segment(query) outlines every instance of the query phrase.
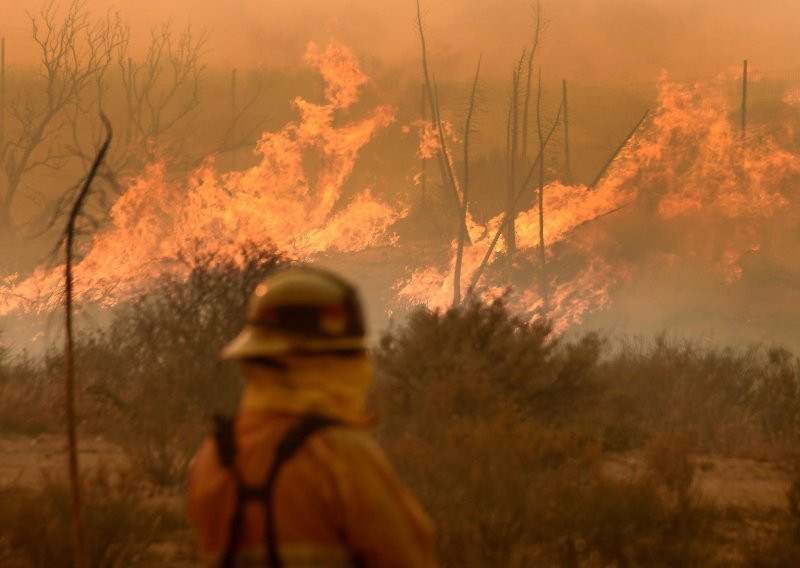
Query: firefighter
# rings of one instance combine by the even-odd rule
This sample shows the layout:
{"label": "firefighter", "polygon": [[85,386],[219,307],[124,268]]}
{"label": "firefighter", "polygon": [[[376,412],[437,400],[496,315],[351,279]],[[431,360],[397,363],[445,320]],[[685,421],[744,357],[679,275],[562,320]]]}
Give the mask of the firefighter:
{"label": "firefighter", "polygon": [[215,435],[205,440],[192,462],[188,486],[188,510],[199,541],[201,553],[209,566],[336,567],[434,567],[433,525],[408,490],[401,484],[388,460],[366,429],[369,425],[364,401],[372,378],[372,365],[366,350],[365,329],[357,290],[331,272],[309,267],[295,267],[270,276],[257,287],[249,303],[245,328],[222,352],[222,358],[238,360],[245,385],[238,414],[231,420],[217,419]]}

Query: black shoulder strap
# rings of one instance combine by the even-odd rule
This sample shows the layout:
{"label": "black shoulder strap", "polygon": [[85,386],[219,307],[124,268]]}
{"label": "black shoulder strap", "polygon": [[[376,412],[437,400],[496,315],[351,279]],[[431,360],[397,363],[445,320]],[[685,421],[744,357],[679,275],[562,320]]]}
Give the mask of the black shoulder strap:
{"label": "black shoulder strap", "polygon": [[[238,487],[236,508],[230,527],[228,543],[222,562],[223,568],[231,568],[235,566],[236,543],[241,529],[243,505],[245,501],[254,500],[261,501],[266,509],[266,535],[267,566],[271,568],[279,568],[283,565],[280,558],[275,527],[274,508],[274,488],[281,468],[302,446],[309,437],[319,430],[339,424],[339,421],[319,415],[311,414],[305,416],[287,432],[277,447],[274,459],[264,484],[258,487],[243,486],[233,463],[236,452],[232,426],[226,430],[219,427],[221,423],[217,422],[217,442],[222,462],[234,472]],[[225,461],[229,456],[230,462]],[[229,439],[226,433],[230,433]],[[223,436],[219,435],[222,430]]]}
{"label": "black shoulder strap", "polygon": [[236,454],[236,449],[233,425],[233,418],[229,416],[219,415],[213,416],[214,424],[214,437],[217,445],[218,455],[223,466],[229,468],[233,465]]}
{"label": "black shoulder strap", "polygon": [[267,511],[266,535],[267,553],[267,567],[272,568],[279,568],[283,565],[280,558],[275,527],[274,506],[274,488],[278,474],[284,463],[290,459],[303,444],[307,438],[319,430],[338,424],[338,421],[322,416],[311,414],[305,416],[293,427],[289,430],[280,443],[277,448],[274,462],[268,474],[264,488],[263,497]]}

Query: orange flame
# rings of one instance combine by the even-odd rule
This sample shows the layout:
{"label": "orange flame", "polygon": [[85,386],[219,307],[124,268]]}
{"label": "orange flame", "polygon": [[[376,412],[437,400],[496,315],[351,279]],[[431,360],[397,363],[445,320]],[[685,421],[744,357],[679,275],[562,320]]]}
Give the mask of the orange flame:
{"label": "orange flame", "polygon": [[[171,182],[164,162],[152,163],[127,189],[112,207],[110,229],[94,236],[82,261],[75,268],[77,296],[110,305],[141,289],[162,273],[188,274],[192,259],[212,255],[236,259],[243,245],[272,243],[282,252],[303,260],[330,251],[351,252],[394,241],[388,229],[406,210],[383,201],[366,189],[344,205],[341,200],[342,188],[354,166],[358,153],[378,131],[394,121],[394,110],[386,105],[375,108],[367,117],[343,126],[333,126],[335,112],[349,108],[358,101],[360,87],[367,81],[350,52],[333,41],[323,50],[311,43],[304,60],[320,72],[325,81],[325,104],[315,104],[298,97],[292,102],[301,117],[276,132],[264,132],[253,151],[260,163],[243,171],[219,173],[210,157],[182,183]],[[57,305],[62,268],[50,270],[39,269],[21,282],[18,277],[7,279],[0,302],[0,314],[20,309],[47,310]],[[315,150],[323,163],[313,182],[304,168],[303,154]]]}
{"label": "orange flame", "polygon": [[[716,85],[680,85],[661,77],[657,107],[651,121],[632,139],[597,188],[553,182],[544,188],[545,225],[544,229],[549,279],[549,299],[548,314],[558,331],[580,322],[584,313],[610,306],[613,286],[636,278],[636,267],[616,257],[616,251],[627,246],[609,230],[593,235],[594,243],[584,243],[578,228],[609,213],[621,210],[652,217],[655,225],[696,218],[696,222],[676,238],[671,251],[654,251],[651,258],[705,258],[705,265],[717,271],[724,282],[733,283],[743,273],[738,264],[744,252],[759,250],[760,224],[766,219],[796,219],[800,210],[792,192],[786,191],[800,182],[800,158],[760,131],[743,139],[730,120],[735,110]],[[425,267],[413,271],[408,279],[397,284],[398,297],[402,303],[421,303],[440,309],[453,303],[454,242],[449,265]],[[518,259],[528,263],[535,273],[540,270],[536,252],[539,246],[538,205],[516,216]],[[481,227],[470,226],[473,244],[465,250],[462,277],[462,289],[469,284],[503,219],[500,214]],[[487,295],[495,295],[499,283],[508,278],[507,264],[497,264],[505,249],[502,236],[479,283]],[[545,308],[535,275],[521,287],[512,302],[518,310],[535,313]],[[577,271],[564,268],[561,256],[572,257],[583,257],[583,267]],[[702,230],[716,224],[721,227],[713,238],[704,236]]]}

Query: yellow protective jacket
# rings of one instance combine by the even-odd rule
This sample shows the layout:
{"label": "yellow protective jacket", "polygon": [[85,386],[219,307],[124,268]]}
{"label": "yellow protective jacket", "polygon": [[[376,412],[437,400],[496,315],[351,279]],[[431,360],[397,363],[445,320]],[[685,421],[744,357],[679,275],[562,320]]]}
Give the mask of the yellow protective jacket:
{"label": "yellow protective jacket", "polygon": [[[315,432],[281,469],[273,497],[276,535],[285,568],[362,566],[370,568],[426,568],[435,566],[433,527],[426,515],[397,477],[388,460],[367,431],[362,407],[371,372],[367,358],[316,357],[309,359],[289,359],[286,372],[248,363],[243,366],[246,385],[242,405],[233,425],[237,451],[235,465],[244,485],[263,485],[278,443],[303,414],[313,412],[334,418],[345,424]],[[214,439],[205,440],[191,466],[188,489],[188,507],[203,556],[210,566],[218,566],[226,546],[236,503],[236,483],[230,470],[221,464]],[[265,508],[261,502],[246,502],[243,511],[243,525],[238,541],[237,566],[265,566]]]}

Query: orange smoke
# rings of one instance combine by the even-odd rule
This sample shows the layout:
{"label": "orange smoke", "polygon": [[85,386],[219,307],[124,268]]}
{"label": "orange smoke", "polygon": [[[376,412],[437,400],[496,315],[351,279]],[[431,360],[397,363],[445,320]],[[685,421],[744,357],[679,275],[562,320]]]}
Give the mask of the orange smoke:
{"label": "orange smoke", "polygon": [[[348,202],[342,201],[342,188],[354,166],[358,153],[376,134],[394,120],[394,109],[379,105],[364,118],[341,126],[334,126],[334,116],[359,101],[359,89],[366,81],[349,50],[332,41],[324,50],[310,43],[304,61],[318,70],[325,81],[325,104],[315,104],[298,97],[293,102],[300,120],[287,124],[278,132],[264,132],[254,150],[259,164],[243,171],[219,172],[211,157],[181,182],[171,181],[164,162],[153,163],[131,183],[111,209],[111,227],[93,237],[75,271],[77,296],[85,300],[112,304],[141,290],[163,273],[187,275],[195,258],[236,258],[245,244],[273,244],[283,253],[302,260],[331,251],[351,252],[393,241],[388,227],[405,214],[404,208],[384,202],[365,189]],[[49,310],[59,302],[62,268],[50,270],[40,269],[21,281],[16,277],[7,278],[0,303],[0,314],[20,309]],[[303,158],[311,151],[320,157],[319,171],[309,172]]]}

